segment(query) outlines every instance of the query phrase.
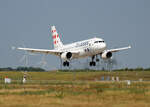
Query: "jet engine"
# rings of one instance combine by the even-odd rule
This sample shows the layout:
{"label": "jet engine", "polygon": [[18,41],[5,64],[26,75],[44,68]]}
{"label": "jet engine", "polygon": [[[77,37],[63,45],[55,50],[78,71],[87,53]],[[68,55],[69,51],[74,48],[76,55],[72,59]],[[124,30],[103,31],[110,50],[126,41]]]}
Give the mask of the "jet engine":
{"label": "jet engine", "polygon": [[61,59],[66,60],[70,60],[72,57],[72,53],[70,52],[65,52],[61,54]]}
{"label": "jet engine", "polygon": [[103,59],[107,59],[112,57],[112,52],[106,51],[102,53],[101,56]]}

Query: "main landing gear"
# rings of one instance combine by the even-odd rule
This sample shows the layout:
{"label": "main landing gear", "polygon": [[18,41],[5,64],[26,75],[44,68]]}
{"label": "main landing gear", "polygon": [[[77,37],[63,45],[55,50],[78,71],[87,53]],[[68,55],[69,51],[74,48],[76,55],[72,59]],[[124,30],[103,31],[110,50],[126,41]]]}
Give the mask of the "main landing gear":
{"label": "main landing gear", "polygon": [[88,64],[91,66],[96,66],[96,62],[92,61]]}
{"label": "main landing gear", "polygon": [[99,60],[96,54],[96,61],[96,62],[94,61],[95,56],[92,56],[92,61],[88,64],[91,66],[96,66],[96,63],[97,62],[99,62]]}
{"label": "main landing gear", "polygon": [[66,62],[63,62],[63,66],[69,66],[69,62],[68,61],[64,61]]}
{"label": "main landing gear", "polygon": [[[89,64],[89,66],[96,66],[96,63],[97,62],[99,62],[99,60],[97,56],[97,55],[93,56],[92,55],[92,60]],[[64,61],[66,62],[63,62],[63,66],[66,67],[66,66],[69,67],[70,63],[68,61]],[[94,61],[95,57],[96,57],[96,62]]]}

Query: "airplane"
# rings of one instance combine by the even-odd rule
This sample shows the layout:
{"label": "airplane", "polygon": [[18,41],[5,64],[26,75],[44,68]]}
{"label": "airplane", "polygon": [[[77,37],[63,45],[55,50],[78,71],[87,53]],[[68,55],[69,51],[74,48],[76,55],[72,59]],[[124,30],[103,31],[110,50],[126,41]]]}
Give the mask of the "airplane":
{"label": "airplane", "polygon": [[[99,60],[97,56],[100,55],[102,59],[108,59],[112,57],[112,53],[115,52],[122,51],[120,50],[125,50],[131,48],[131,46],[121,48],[113,49],[107,49],[107,47],[105,41],[101,38],[94,37],[94,38],[89,39],[81,41],[80,41],[73,43],[64,45],[61,41],[56,29],[55,26],[51,26],[51,30],[53,41],[54,49],[51,50],[47,49],[42,49],[24,48],[20,47],[16,48],[19,50],[23,50],[35,53],[39,53],[50,54],[55,55],[61,58],[62,61],[63,59],[63,66],[67,66],[67,68],[70,64],[69,62],[74,59],[84,58],[87,57],[91,57],[92,60],[89,63],[90,66],[96,66],[96,64]],[[96,58],[96,62],[95,61]]]}

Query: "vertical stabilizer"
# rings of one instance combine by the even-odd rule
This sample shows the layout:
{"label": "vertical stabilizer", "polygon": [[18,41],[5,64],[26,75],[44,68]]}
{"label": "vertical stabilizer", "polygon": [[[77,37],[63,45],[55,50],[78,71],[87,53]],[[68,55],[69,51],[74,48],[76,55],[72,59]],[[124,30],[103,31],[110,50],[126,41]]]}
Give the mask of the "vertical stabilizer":
{"label": "vertical stabilizer", "polygon": [[54,49],[57,49],[63,47],[63,45],[56,30],[55,26],[51,26],[52,37],[53,39]]}

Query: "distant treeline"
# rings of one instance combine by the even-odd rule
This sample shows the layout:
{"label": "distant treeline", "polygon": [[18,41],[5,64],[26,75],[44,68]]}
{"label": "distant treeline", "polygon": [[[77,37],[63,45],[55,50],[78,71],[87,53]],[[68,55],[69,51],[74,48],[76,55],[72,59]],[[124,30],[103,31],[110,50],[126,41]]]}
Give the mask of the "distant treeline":
{"label": "distant treeline", "polygon": [[[38,67],[25,67],[19,66],[21,67],[14,68],[10,67],[4,68],[0,68],[0,71],[31,71],[32,72],[33,71],[38,72],[42,72],[47,71],[45,69]],[[127,68],[112,70],[113,71],[150,71],[150,68],[146,68],[138,67],[136,68]],[[104,70],[97,70],[83,69],[70,70],[66,69],[68,70],[65,69],[63,70],[59,70],[57,71],[64,72],[75,72],[73,71],[78,72],[88,72],[86,71],[90,72],[105,71],[109,71],[107,70],[102,69]]]}
{"label": "distant treeline", "polygon": [[45,69],[37,67],[20,67],[14,68],[9,67],[5,68],[0,68],[0,71],[37,71],[38,72],[45,71]]}
{"label": "distant treeline", "polygon": [[129,68],[119,69],[116,71],[150,71],[150,68],[146,68],[138,67],[136,68]]}
{"label": "distant treeline", "polygon": [[[138,67],[136,68],[127,68],[119,69],[115,69],[111,70],[112,71],[150,71],[150,68],[146,68]],[[68,70],[64,69],[66,70],[60,70],[58,71],[65,72],[75,72],[73,71],[78,72],[91,72],[104,71],[110,71],[110,70],[104,70],[106,69],[101,70],[97,70],[85,69],[72,70]]]}

